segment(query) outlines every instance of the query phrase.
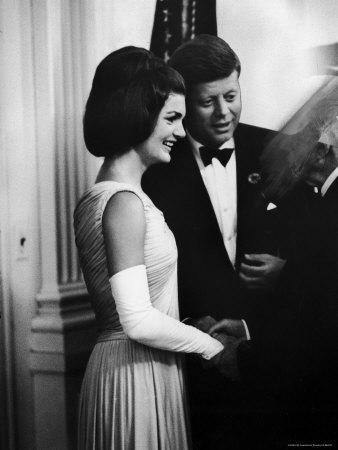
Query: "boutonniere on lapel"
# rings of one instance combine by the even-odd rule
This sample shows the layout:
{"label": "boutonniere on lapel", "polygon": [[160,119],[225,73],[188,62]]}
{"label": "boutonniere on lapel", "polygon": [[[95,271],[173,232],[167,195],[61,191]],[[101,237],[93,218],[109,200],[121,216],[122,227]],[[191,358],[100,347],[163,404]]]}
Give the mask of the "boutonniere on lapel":
{"label": "boutonniere on lapel", "polygon": [[257,185],[261,180],[261,175],[259,173],[255,172],[248,174],[248,181],[250,184]]}

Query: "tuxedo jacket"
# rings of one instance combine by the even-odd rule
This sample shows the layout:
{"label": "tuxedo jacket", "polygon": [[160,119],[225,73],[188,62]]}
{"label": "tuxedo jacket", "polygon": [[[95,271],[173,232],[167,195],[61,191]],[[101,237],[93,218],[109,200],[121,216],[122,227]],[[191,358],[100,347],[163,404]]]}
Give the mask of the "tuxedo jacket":
{"label": "tuxedo jacket", "polygon": [[259,380],[274,389],[278,390],[291,407],[318,411],[328,408],[335,412],[337,418],[338,406],[337,401],[338,393],[336,380],[338,376],[338,180],[335,180],[323,197],[313,195],[311,190],[305,187],[292,194],[279,209],[280,218],[287,238],[287,261],[275,294],[270,300],[271,307],[266,316],[265,324],[259,338],[247,344],[247,353],[242,347],[242,372],[248,374],[252,380]]}
{"label": "tuxedo jacket", "polygon": [[[305,371],[312,383],[314,379],[321,384],[324,391],[331,385],[330,390],[337,384],[338,369],[338,180],[336,179],[323,197],[318,199],[318,203],[313,218],[317,226],[311,228],[313,232],[308,244],[313,248],[312,260],[303,261],[304,273],[303,272],[306,288],[306,294],[300,311],[304,336],[307,341],[305,348],[307,357]],[[337,387],[334,392],[338,392]],[[336,399],[336,408],[338,403]]]}
{"label": "tuxedo jacket", "polygon": [[189,142],[186,138],[179,142],[172,152],[170,163],[154,166],[148,170],[143,179],[143,188],[155,204],[164,214],[165,219],[175,236],[178,249],[178,282],[181,317],[197,318],[208,314],[217,319],[229,317],[246,319],[251,332],[256,328],[257,318],[254,309],[246,299],[246,292],[239,279],[237,270],[239,261],[244,251],[252,250],[259,241],[271,245],[268,233],[259,239],[250,239],[249,223],[255,215],[256,198],[260,188],[260,178],[259,157],[265,142],[271,135],[271,131],[239,123],[234,135],[237,172],[237,263],[234,269],[229,259],[211,202],[203,181]]}
{"label": "tuxedo jacket", "polygon": [[[155,165],[146,172],[143,179],[143,188],[155,204],[163,213],[166,221],[174,234],[178,250],[178,281],[180,313],[182,318],[187,317],[197,318],[208,314],[218,320],[225,318],[245,319],[252,337],[260,332],[262,318],[260,304],[251,297],[241,283],[238,274],[239,262],[244,252],[251,251],[274,253],[276,245],[275,234],[271,232],[269,222],[265,220],[267,206],[261,200],[260,155],[265,144],[273,135],[272,131],[243,124],[239,124],[234,133],[237,180],[237,260],[235,269],[229,259],[212,205],[188,139],[181,140],[171,153],[171,163]],[[214,436],[226,446],[227,439],[231,438],[233,430],[226,428],[228,423],[231,429],[232,421],[244,416],[246,412],[253,410],[256,398],[250,399],[251,382],[247,387],[230,381],[221,376],[215,368],[203,372],[200,361],[191,356],[186,359],[187,376],[193,441],[196,448],[218,448],[210,442],[210,437]],[[244,352],[241,365],[246,369],[246,358],[251,364],[252,358]],[[243,429],[247,425],[243,422],[238,425],[238,429]]]}

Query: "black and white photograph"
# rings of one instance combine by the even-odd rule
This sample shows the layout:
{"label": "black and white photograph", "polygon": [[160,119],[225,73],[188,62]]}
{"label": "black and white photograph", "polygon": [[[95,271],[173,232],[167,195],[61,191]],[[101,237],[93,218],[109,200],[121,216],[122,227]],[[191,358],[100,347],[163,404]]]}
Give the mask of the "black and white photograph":
{"label": "black and white photograph", "polygon": [[338,0],[0,0],[0,450],[279,450],[295,448],[338,448]]}

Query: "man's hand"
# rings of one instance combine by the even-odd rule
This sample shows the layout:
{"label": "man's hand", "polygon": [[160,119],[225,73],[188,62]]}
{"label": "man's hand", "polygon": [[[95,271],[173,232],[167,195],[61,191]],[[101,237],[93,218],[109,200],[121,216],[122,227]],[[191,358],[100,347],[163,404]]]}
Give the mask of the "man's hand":
{"label": "man's hand", "polygon": [[209,329],[215,324],[218,322],[212,317],[210,316],[204,316],[198,319],[193,319],[188,323],[195,327],[204,332],[208,333]]}
{"label": "man's hand", "polygon": [[216,367],[220,372],[224,376],[234,381],[240,380],[240,375],[238,367],[237,356],[238,345],[245,339],[239,338],[239,339],[232,336],[229,336],[223,333],[218,334],[214,333],[213,337],[217,339],[224,345],[224,349],[216,355],[209,362]]}
{"label": "man's hand", "polygon": [[246,333],[245,327],[242,321],[241,320],[227,319],[226,318],[214,324],[208,331],[210,335],[214,336],[214,332],[215,333],[223,332],[233,337],[245,339],[247,338]]}
{"label": "man's hand", "polygon": [[267,254],[244,254],[245,262],[241,263],[239,276],[249,290],[255,290],[270,291],[274,289],[278,278],[286,262],[287,261],[275,256]]}

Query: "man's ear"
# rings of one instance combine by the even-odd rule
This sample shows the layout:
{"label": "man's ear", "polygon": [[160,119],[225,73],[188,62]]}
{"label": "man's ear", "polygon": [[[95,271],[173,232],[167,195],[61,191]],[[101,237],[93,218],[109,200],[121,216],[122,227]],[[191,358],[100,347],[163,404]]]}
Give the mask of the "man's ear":
{"label": "man's ear", "polygon": [[338,146],[331,146],[331,150],[335,159],[335,161],[337,161],[338,163]]}
{"label": "man's ear", "polygon": [[328,145],[320,142],[319,141],[317,145],[316,152],[315,161],[318,163],[323,163],[329,152],[330,152],[331,146]]}

